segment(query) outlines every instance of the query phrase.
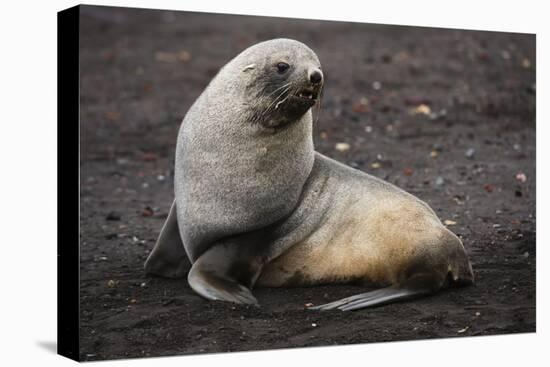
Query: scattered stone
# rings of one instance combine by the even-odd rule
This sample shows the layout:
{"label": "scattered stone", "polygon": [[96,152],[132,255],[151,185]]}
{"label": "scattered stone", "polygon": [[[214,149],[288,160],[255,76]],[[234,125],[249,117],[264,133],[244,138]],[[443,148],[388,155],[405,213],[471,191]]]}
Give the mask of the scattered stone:
{"label": "scattered stone", "polygon": [[109,259],[105,256],[101,256],[100,255],[99,260],[104,261],[108,260]]}
{"label": "scattered stone", "polygon": [[523,258],[527,259],[529,256],[530,255],[529,252],[526,251],[522,256],[523,256]]}
{"label": "scattered stone", "polygon": [[145,183],[142,183],[142,188],[146,189],[147,187],[148,189],[149,185],[147,182],[143,182]]}
{"label": "scattered stone", "polygon": [[462,333],[466,332],[469,328],[469,326],[466,326],[466,327],[457,331],[457,333]]}
{"label": "scattered stone", "polygon": [[350,148],[350,144],[346,143],[337,143],[335,146],[335,148],[337,151],[344,152],[349,150]]}
{"label": "scattered stone", "polygon": [[150,217],[154,215],[154,211],[151,207],[147,206],[142,210],[141,215],[144,217]]}
{"label": "scattered stone", "polygon": [[113,211],[110,211],[105,218],[106,220],[111,221],[119,221],[121,218],[121,214],[117,212]]}
{"label": "scattered stone", "polygon": [[320,138],[324,140],[326,140],[328,136],[328,135],[325,131],[321,131],[320,134]]}
{"label": "scattered stone", "polygon": [[140,284],[140,287],[145,287],[146,285],[146,283],[144,282]]}
{"label": "scattered stone", "polygon": [[520,183],[525,183],[527,179],[526,175],[524,173],[520,172],[518,173],[517,173],[515,177],[517,181],[522,182]]}
{"label": "scattered stone", "polygon": [[178,53],[178,57],[179,61],[184,62],[184,63],[189,61],[191,58],[191,53],[186,50],[182,50]]}
{"label": "scattered stone", "polygon": [[176,61],[177,61],[177,57],[175,54],[168,52],[160,51],[156,51],[154,57],[155,55],[155,60],[158,62],[172,63]]}
{"label": "scattered stone", "polygon": [[313,327],[317,327],[317,324],[316,323],[312,323],[311,326]]}
{"label": "scattered stone", "polygon": [[493,192],[495,188],[494,185],[490,184],[488,184],[484,185],[484,187],[485,191],[489,193]]}
{"label": "scattered stone", "polygon": [[432,120],[436,120],[444,118],[447,114],[447,113],[446,109],[441,109],[440,111],[436,112],[432,112],[429,114],[429,118]]}
{"label": "scattered stone", "polygon": [[522,63],[522,67],[527,69],[531,67],[531,63],[529,59],[525,58],[523,58]]}
{"label": "scattered stone", "polygon": [[366,97],[362,97],[352,106],[352,110],[357,113],[364,113],[368,112],[368,107],[369,101]]}
{"label": "scattered stone", "polygon": [[110,288],[112,288],[116,286],[117,282],[113,280],[109,280],[107,283],[107,286]]}
{"label": "scattered stone", "polygon": [[465,153],[465,157],[469,159],[472,159],[474,156],[476,152],[477,151],[473,148],[468,148]]}
{"label": "scattered stone", "polygon": [[453,197],[453,202],[454,200],[457,205],[462,205],[464,204],[463,197],[456,195]]}
{"label": "scattered stone", "polygon": [[157,175],[157,180],[159,181],[163,181],[165,180],[165,176],[163,175]]}
{"label": "scattered stone", "polygon": [[503,50],[500,52],[500,56],[503,57],[501,58],[506,60],[510,59],[511,55],[510,54],[507,50]]}
{"label": "scattered stone", "polygon": [[452,226],[457,224],[457,222],[452,220],[446,219],[448,220],[444,220],[444,224],[448,226]]}
{"label": "scattered stone", "polygon": [[375,169],[377,169],[381,167],[381,164],[379,162],[375,162],[371,164],[371,167]]}
{"label": "scattered stone", "polygon": [[379,90],[383,87],[382,86],[381,82],[377,81],[374,81],[372,84],[372,88],[375,90]]}
{"label": "scattered stone", "polygon": [[478,317],[482,314],[480,312],[476,312],[475,315],[477,317]]}
{"label": "scattered stone", "polygon": [[439,153],[435,150],[434,150],[430,152],[430,157],[435,158],[437,157]]}
{"label": "scattered stone", "polygon": [[411,111],[413,115],[419,114],[428,115],[431,113],[431,109],[428,105],[424,104],[421,104],[415,108]]}
{"label": "scattered stone", "polygon": [[374,130],[373,129],[372,126],[366,126],[365,128],[365,132],[370,133]]}
{"label": "scattered stone", "polygon": [[415,171],[411,168],[407,168],[409,167],[403,169],[403,174],[406,176],[412,176],[414,172]]}
{"label": "scattered stone", "polygon": [[437,186],[441,186],[443,185],[445,181],[443,177],[439,176],[435,179],[435,185]]}

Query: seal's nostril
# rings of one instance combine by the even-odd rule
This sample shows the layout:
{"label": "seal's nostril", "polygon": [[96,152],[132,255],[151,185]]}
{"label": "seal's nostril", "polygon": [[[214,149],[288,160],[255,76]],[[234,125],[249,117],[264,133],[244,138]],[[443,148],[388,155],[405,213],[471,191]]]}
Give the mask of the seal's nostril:
{"label": "seal's nostril", "polygon": [[322,75],[320,71],[316,70],[310,74],[310,80],[313,84],[317,84],[321,82],[322,80]]}

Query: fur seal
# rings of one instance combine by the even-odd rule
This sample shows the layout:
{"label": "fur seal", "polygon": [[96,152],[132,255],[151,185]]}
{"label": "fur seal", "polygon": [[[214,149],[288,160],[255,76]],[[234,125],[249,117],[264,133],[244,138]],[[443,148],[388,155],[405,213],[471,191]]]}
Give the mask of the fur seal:
{"label": "fur seal", "polygon": [[175,165],[175,199],[157,242],[145,265],[146,272],[167,277],[185,277],[189,259],[192,265],[187,275],[188,281],[194,291],[207,299],[249,304],[258,304],[250,289],[255,285],[277,287],[355,281],[361,281],[383,288],[312,308],[352,310],[429,294],[451,285],[473,284],[473,272],[461,241],[445,227],[427,204],[387,182],[337,162],[314,151],[312,135],[312,108],[320,97],[324,76],[316,54],[304,44],[291,39],[276,39],[257,44],[245,50],[224,66],[188,111],[181,125],[177,141]]}

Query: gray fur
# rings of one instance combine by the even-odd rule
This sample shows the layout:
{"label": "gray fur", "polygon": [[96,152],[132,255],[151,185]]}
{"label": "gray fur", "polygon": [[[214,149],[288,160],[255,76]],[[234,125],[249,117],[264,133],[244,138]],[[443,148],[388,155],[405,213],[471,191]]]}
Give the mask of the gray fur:
{"label": "gray fur", "polygon": [[[314,85],[308,81],[311,70],[321,70],[316,54],[301,42],[285,39],[277,39],[257,44],[247,49],[224,66],[186,114],[178,135],[175,166],[175,201],[160,237],[146,264],[146,272],[172,277],[185,276],[183,263],[186,254],[192,265],[188,278],[191,288],[208,299],[245,303],[257,303],[250,291],[260,276],[265,265],[278,258],[292,247],[303,242],[333,218],[345,217],[346,207],[361,198],[367,203],[385,195],[399,196],[425,206],[425,216],[436,216],[427,205],[396,187],[316,153],[313,148],[311,103],[296,96],[305,88],[318,97],[322,84]],[[288,72],[277,73],[277,64],[285,61],[290,67]],[[390,298],[409,292],[394,292]]]}

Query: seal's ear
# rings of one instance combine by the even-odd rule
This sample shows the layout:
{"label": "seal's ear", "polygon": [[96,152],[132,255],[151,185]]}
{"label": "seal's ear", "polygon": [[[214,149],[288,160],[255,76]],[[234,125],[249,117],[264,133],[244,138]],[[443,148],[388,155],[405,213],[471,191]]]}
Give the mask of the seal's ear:
{"label": "seal's ear", "polygon": [[251,64],[246,66],[245,66],[242,71],[244,72],[248,72],[247,71],[255,69],[256,65],[257,64]]}

